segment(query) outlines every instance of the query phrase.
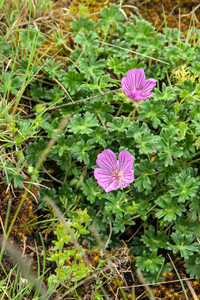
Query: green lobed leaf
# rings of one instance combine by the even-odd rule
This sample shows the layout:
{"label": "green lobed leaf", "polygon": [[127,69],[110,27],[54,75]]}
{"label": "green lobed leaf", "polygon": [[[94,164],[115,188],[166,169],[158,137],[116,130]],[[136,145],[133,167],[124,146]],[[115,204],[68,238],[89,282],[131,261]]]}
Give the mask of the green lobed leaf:
{"label": "green lobed leaf", "polygon": [[89,154],[86,152],[90,150],[95,146],[91,145],[91,141],[88,141],[86,142],[82,140],[83,141],[78,142],[75,147],[72,148],[72,152],[74,157],[77,158],[78,161],[83,162],[86,164],[89,164],[90,160],[89,158]]}
{"label": "green lobed leaf", "polygon": [[141,163],[136,163],[134,166],[135,174],[134,187],[136,187],[139,192],[146,190],[146,194],[147,193],[152,190],[152,189],[155,184],[155,179],[154,181],[155,175],[151,173],[154,173],[155,171],[156,166],[157,168],[157,163],[152,161],[150,163],[147,159],[143,159],[139,162]]}
{"label": "green lobed leaf", "polygon": [[109,139],[109,135],[108,132],[106,132],[104,127],[100,126],[90,134],[91,139],[90,140],[92,144],[96,143],[103,146],[105,149],[107,145],[107,144],[106,140]]}
{"label": "green lobed leaf", "polygon": [[110,4],[110,7],[101,8],[100,13],[100,17],[101,15],[102,19],[99,19],[98,25],[101,27],[103,26],[108,27],[113,24],[118,24],[116,23],[122,21],[126,18],[125,17],[121,11],[119,10],[119,6],[118,6],[114,4]]}
{"label": "green lobed leaf", "polygon": [[171,128],[161,132],[160,137],[162,138],[158,141],[160,148],[160,152],[158,155],[160,158],[164,160],[164,164],[166,167],[173,164],[173,157],[180,157],[183,155],[182,148],[183,147],[177,146],[177,138],[174,136],[176,132],[175,133],[175,129],[172,125]]}
{"label": "green lobed leaf", "polygon": [[155,29],[148,21],[136,19],[136,24],[131,23],[133,22],[128,22],[127,24],[125,38],[126,40],[131,42],[134,44],[138,44],[138,43],[141,39],[146,38],[155,34]]}
{"label": "green lobed leaf", "polygon": [[186,268],[186,272],[189,273],[191,278],[196,277],[196,279],[199,279],[200,277],[200,254],[198,253],[199,254],[194,254],[190,256],[186,259],[185,258],[185,262],[184,267]]}
{"label": "green lobed leaf", "polygon": [[157,273],[159,269],[159,265],[160,267],[163,263],[163,259],[162,255],[157,256],[157,250],[154,250],[149,257],[149,254],[147,257],[146,252],[147,251],[143,251],[143,252],[142,256],[139,256],[136,261],[136,267],[137,267],[142,271],[146,271],[151,273],[152,274]]}
{"label": "green lobed leaf", "polygon": [[98,59],[97,61],[98,55],[93,53],[89,55],[88,59],[82,58],[80,60],[78,64],[84,76],[87,80],[91,80],[89,79],[94,78],[103,74],[104,74],[104,69],[106,65],[105,63],[105,59]]}
{"label": "green lobed leaf", "polygon": [[83,74],[79,73],[78,72],[74,70],[68,71],[68,73],[62,70],[62,72],[60,72],[58,76],[60,81],[71,95],[73,95],[78,92],[81,88],[84,81],[84,77]]}
{"label": "green lobed leaf", "polygon": [[181,216],[183,212],[187,211],[186,210],[183,204],[179,204],[178,206],[178,200],[174,198],[170,198],[172,197],[169,195],[164,195],[160,197],[154,202],[161,208],[157,209],[159,208],[155,208],[156,214],[155,216],[159,219],[163,218],[163,221],[170,223],[171,223],[177,219],[177,216]]}
{"label": "green lobed leaf", "polygon": [[107,122],[107,126],[109,127],[109,131],[110,131],[113,132],[111,131],[125,132],[126,130],[130,125],[130,121],[129,119],[125,119],[122,115],[120,119],[113,118],[112,123],[111,122]]}
{"label": "green lobed leaf", "polygon": [[112,114],[110,114],[114,112],[114,105],[113,107],[110,103],[106,103],[101,100],[98,100],[94,101],[89,102],[91,103],[86,103],[85,107],[86,111],[87,111],[94,114],[99,117],[102,123],[105,123],[107,119],[108,120],[111,121],[113,118]]}
{"label": "green lobed leaf", "polygon": [[163,105],[162,104],[158,105],[157,102],[153,101],[153,102],[147,99],[148,100],[143,101],[139,107],[139,117],[138,119],[142,121],[147,120],[151,120],[152,124],[155,129],[161,124],[161,119],[162,121],[163,117],[167,112]]}
{"label": "green lobed leaf", "polygon": [[90,179],[86,180],[86,183],[84,183],[81,189],[86,197],[87,197],[87,200],[89,200],[91,204],[95,203],[95,201],[97,198],[101,199],[104,195],[103,189],[98,187],[97,181],[92,178],[88,178]]}
{"label": "green lobed leaf", "polygon": [[146,246],[150,248],[151,251],[166,247],[166,242],[168,238],[165,232],[163,231],[158,231],[156,235],[154,226],[150,225],[146,231],[145,232],[146,235],[142,235],[141,238],[141,239]]}
{"label": "green lobed leaf", "polygon": [[80,31],[87,33],[85,34],[89,34],[94,28],[95,30],[96,24],[96,23],[92,21],[92,20],[88,18],[84,18],[81,16],[79,16],[77,20],[75,17],[71,23],[70,21],[70,25],[73,31],[77,32],[81,32]]}
{"label": "green lobed leaf", "polygon": [[60,72],[59,68],[60,69],[63,64],[61,61],[55,62],[55,58],[52,59],[51,58],[45,66],[44,65],[44,70],[48,73],[49,77],[53,80],[55,80],[56,77],[59,77]]}
{"label": "green lobed leaf", "polygon": [[189,172],[183,171],[181,173],[170,178],[168,185],[173,187],[173,189],[170,189],[169,192],[172,197],[174,197],[178,196],[178,202],[184,203],[187,199],[191,199],[195,197],[199,188],[200,184],[199,177],[197,177],[195,178],[190,176]]}
{"label": "green lobed leaf", "polygon": [[29,142],[29,143],[26,147],[25,154],[26,152],[26,157],[28,164],[32,164],[34,165],[38,160],[42,153],[46,147],[48,143],[47,141],[46,141],[42,138],[41,138],[36,142]]}
{"label": "green lobed leaf", "polygon": [[92,127],[95,127],[99,125],[98,121],[94,115],[89,112],[86,112],[82,118],[81,114],[75,115],[70,120],[69,125],[68,123],[69,132],[76,133],[85,134],[90,134],[88,133],[92,132]]}
{"label": "green lobed leaf", "polygon": [[192,256],[194,252],[199,252],[199,244],[196,242],[193,243],[194,239],[194,236],[192,235],[180,234],[173,232],[171,236],[172,239],[175,244],[176,245],[173,245],[168,242],[168,247],[171,251],[172,249],[174,254],[175,254],[180,251],[181,256],[188,260],[189,256]]}

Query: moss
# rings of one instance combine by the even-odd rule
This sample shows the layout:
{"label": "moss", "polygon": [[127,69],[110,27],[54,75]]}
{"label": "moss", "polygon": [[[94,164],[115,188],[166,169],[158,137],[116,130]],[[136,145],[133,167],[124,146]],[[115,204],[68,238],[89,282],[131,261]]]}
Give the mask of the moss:
{"label": "moss", "polygon": [[104,6],[109,6],[109,3],[111,3],[111,1],[97,0],[99,1],[91,0],[92,1],[85,0],[81,1],[81,5],[79,0],[73,0],[70,6],[70,11],[71,13],[77,15],[75,16],[81,15],[86,17],[86,16],[92,19],[96,22],[99,18],[99,13],[100,9],[106,7]]}
{"label": "moss", "polygon": [[[196,20],[194,16],[192,16],[191,11],[197,6],[197,2],[194,0],[167,0],[163,1],[157,0],[152,0],[138,6],[139,13],[148,21],[152,23],[158,29],[165,19],[167,23],[163,25],[160,31],[166,26],[172,28],[179,28],[179,22],[180,24],[180,28],[183,33],[186,34],[188,29],[191,25],[195,25],[196,28],[200,29],[200,23],[197,22],[197,20],[200,21],[200,11],[199,9],[195,11]],[[179,19],[180,14],[182,15],[187,14],[187,16],[183,16]]]}
{"label": "moss", "polygon": [[[36,207],[34,203],[34,199],[33,195],[29,194],[25,199],[17,217],[11,230],[10,236],[11,238],[16,237],[21,239],[22,237],[30,234],[33,228],[27,223],[31,222],[33,219],[37,218],[36,217],[33,212]],[[15,196],[12,195],[12,193],[5,193],[5,191],[7,187],[3,185],[2,184],[0,191],[1,198],[0,207],[0,216],[3,224],[5,225],[6,212],[9,206],[9,199],[11,199],[11,203],[9,215],[8,219],[7,230],[11,224],[17,209],[23,197],[24,197],[23,190],[18,189],[20,190],[15,191]],[[3,231],[1,230],[0,234],[3,234]],[[36,191],[32,191],[33,193]]]}

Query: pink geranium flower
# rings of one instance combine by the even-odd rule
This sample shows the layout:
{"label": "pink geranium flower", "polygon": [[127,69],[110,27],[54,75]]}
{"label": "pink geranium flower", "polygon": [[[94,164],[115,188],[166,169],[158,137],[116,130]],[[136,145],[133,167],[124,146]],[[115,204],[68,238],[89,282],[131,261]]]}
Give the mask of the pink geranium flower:
{"label": "pink geranium flower", "polygon": [[98,155],[96,162],[97,164],[100,168],[96,168],[94,171],[94,176],[97,180],[98,184],[103,188],[105,192],[109,192],[113,190],[117,190],[119,187],[124,188],[134,181],[134,175],[133,166],[134,158],[128,151],[124,150],[119,153],[118,162],[116,156],[112,150],[106,149]]}
{"label": "pink geranium flower", "polygon": [[147,80],[145,80],[145,74],[143,69],[132,69],[127,72],[127,76],[122,78],[121,82],[123,91],[125,92],[128,97],[132,99],[137,101],[141,101],[146,99],[152,95],[151,91],[156,84],[156,80],[151,78]]}

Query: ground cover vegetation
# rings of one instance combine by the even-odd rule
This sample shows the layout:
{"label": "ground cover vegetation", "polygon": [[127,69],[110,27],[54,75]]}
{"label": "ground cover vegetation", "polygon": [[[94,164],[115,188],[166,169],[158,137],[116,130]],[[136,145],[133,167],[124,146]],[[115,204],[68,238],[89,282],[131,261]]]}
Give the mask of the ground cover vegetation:
{"label": "ground cover vegetation", "polygon": [[[1,267],[0,294],[2,299],[132,299],[139,296],[145,299],[157,297],[167,299],[197,299],[200,295],[200,219],[200,178],[199,174],[200,150],[200,61],[200,31],[195,25],[195,6],[193,7],[187,32],[183,34],[179,28],[168,28],[166,19],[159,27],[142,18],[136,6],[128,4],[130,9],[128,13],[126,3],[110,3],[86,1],[79,4],[74,1],[65,6],[62,2],[45,1],[27,2],[4,1],[0,4],[1,14],[1,25],[0,49],[1,65],[0,91],[1,95],[0,116],[0,151],[1,181],[0,194],[1,250],[0,257]],[[120,168],[112,170],[117,184],[109,188],[102,171],[105,152],[117,161]],[[126,86],[130,74],[139,74],[154,84],[144,98],[144,86],[136,85],[133,93]],[[122,174],[129,158],[128,181],[122,183],[128,177]],[[151,289],[145,282],[155,285]]]}

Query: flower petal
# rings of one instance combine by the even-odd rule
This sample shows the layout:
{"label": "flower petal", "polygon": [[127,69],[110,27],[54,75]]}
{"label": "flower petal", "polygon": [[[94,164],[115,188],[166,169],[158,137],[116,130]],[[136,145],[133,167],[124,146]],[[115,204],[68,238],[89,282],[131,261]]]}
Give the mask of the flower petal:
{"label": "flower petal", "polygon": [[142,91],[133,90],[131,93],[130,99],[131,98],[134,100],[139,101],[143,101],[141,100],[147,99],[143,97],[142,92]]}
{"label": "flower petal", "polygon": [[[127,96],[135,100],[140,100],[138,99],[134,99],[132,95],[131,97],[131,92],[136,89],[141,90],[144,85],[145,81],[145,74],[143,69],[132,69],[127,72],[127,76],[122,78],[121,82],[123,91],[125,92]],[[143,98],[142,100],[144,100]]]}
{"label": "flower petal", "polygon": [[121,81],[123,91],[125,92],[128,97],[130,97],[131,89],[132,91],[132,86],[129,85],[129,82],[128,82],[126,77],[123,77]]}
{"label": "flower petal", "polygon": [[98,168],[97,167],[94,171],[94,176],[96,180],[97,178],[97,182],[99,180],[103,182],[110,179],[111,177],[111,173],[109,171]]}
{"label": "flower petal", "polygon": [[129,170],[125,172],[124,171],[123,176],[121,180],[121,184],[123,188],[124,188],[134,181],[134,172],[133,170]]}
{"label": "flower petal", "polygon": [[145,82],[142,89],[142,94],[144,98],[146,95],[146,99],[148,96],[149,98],[151,94],[150,93],[152,89],[153,89],[156,84],[157,81],[154,79],[151,78],[146,81]]}
{"label": "flower petal", "polygon": [[130,86],[132,86],[132,90],[136,88],[137,90],[137,88],[141,88],[141,90],[145,82],[145,74],[143,69],[132,69],[127,72],[127,81],[128,81]]}
{"label": "flower petal", "polygon": [[96,161],[97,165],[105,170],[113,172],[114,171],[117,169],[117,160],[116,156],[113,151],[110,150],[110,149],[106,149],[98,155]]}
{"label": "flower petal", "polygon": [[116,181],[112,180],[113,181],[109,180],[111,181],[107,182],[107,186],[105,186],[104,190],[106,193],[112,191],[112,190],[116,190],[120,188],[121,184],[120,185],[120,181]]}
{"label": "flower petal", "polygon": [[133,168],[134,157],[128,152],[129,151],[124,150],[122,151],[121,151],[118,158],[118,162],[119,168],[122,173],[132,170]]}
{"label": "flower petal", "polygon": [[103,188],[105,192],[109,192],[116,189],[120,188],[120,181],[113,178],[111,173],[109,171],[101,169],[96,168],[94,171],[94,176],[97,180],[98,184]]}

